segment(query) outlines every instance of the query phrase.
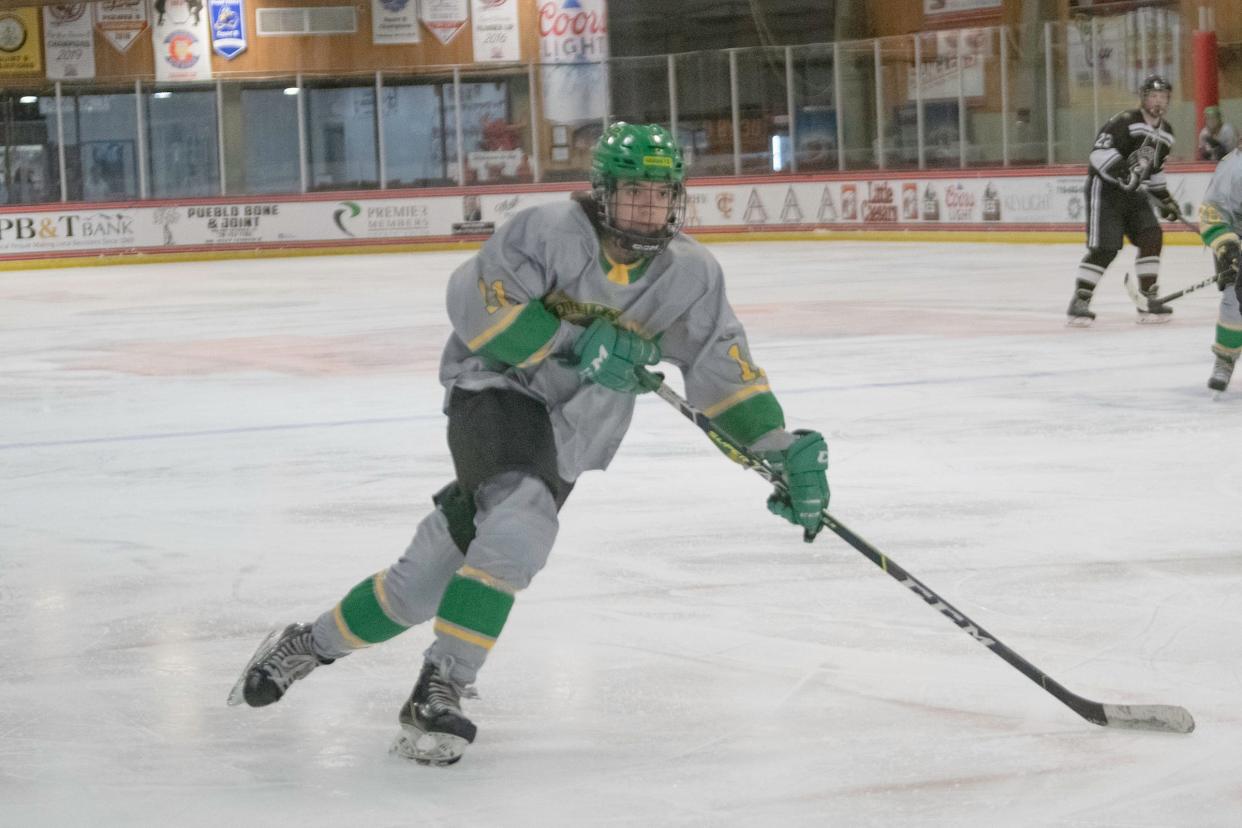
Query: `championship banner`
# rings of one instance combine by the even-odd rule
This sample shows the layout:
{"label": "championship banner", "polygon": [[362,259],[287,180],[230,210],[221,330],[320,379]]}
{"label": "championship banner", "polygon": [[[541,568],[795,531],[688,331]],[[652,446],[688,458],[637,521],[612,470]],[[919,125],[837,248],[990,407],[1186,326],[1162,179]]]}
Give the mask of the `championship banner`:
{"label": "championship banner", "polygon": [[372,34],[373,43],[379,45],[418,43],[422,41],[419,26],[417,0],[371,0]]}
{"label": "championship banner", "polygon": [[1001,9],[1003,0],[924,0],[924,14],[930,16],[948,14],[957,14],[992,9]]}
{"label": "championship banner", "polygon": [[125,53],[148,26],[146,0],[99,0],[93,3],[96,29],[118,52]]}
{"label": "championship banner", "polygon": [[520,45],[518,13],[518,0],[472,0],[471,12],[473,31],[473,53],[475,62],[520,62]]}
{"label": "championship banner", "polygon": [[209,0],[208,11],[213,51],[226,59],[231,60],[247,48],[244,0]]}
{"label": "championship banner", "polygon": [[51,80],[90,79],[95,77],[95,63],[94,40],[91,17],[87,2],[61,5],[43,6],[44,42],[46,57],[46,77]]}
{"label": "championship banner", "polygon": [[976,55],[966,54],[923,62],[921,75],[916,76],[916,69],[912,66],[907,68],[907,101],[915,101],[918,97],[924,100],[957,99],[960,91],[963,97],[981,97],[984,93],[984,62]]}
{"label": "championship banner", "polygon": [[38,35],[38,11],[36,7],[21,7],[0,11],[0,76],[25,75],[42,72],[42,43]]}
{"label": "championship banner", "polygon": [[156,18],[152,27],[152,41],[155,58],[156,81],[161,83],[211,80],[212,76],[208,46],[209,39],[207,15],[200,0],[154,0],[153,7]]}
{"label": "championship banner", "polygon": [[538,22],[543,85],[541,97],[545,119],[557,123],[566,124],[603,119],[608,107],[608,79],[605,63],[609,50],[606,0],[544,0],[538,6]]}
{"label": "championship banner", "polygon": [[1098,84],[1100,106],[1108,109],[1099,114],[1107,118],[1116,108],[1134,106],[1137,101],[1138,87],[1146,76],[1155,73],[1163,75],[1177,88],[1180,82],[1177,38],[1179,30],[1178,13],[1173,9],[1144,8],[1113,15],[1076,16],[1066,26],[1066,60],[1071,104],[1077,107],[1094,105]]}
{"label": "championship banner", "polygon": [[420,0],[419,16],[422,22],[442,44],[447,45],[466,24],[468,17],[467,0]]}

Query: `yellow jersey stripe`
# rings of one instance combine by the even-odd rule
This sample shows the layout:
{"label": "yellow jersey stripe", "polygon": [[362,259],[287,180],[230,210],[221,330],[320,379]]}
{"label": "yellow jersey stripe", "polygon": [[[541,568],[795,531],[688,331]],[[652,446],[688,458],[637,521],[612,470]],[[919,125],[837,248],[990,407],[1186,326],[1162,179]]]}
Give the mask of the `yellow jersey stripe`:
{"label": "yellow jersey stripe", "polygon": [[764,384],[746,386],[732,395],[717,403],[704,409],[704,414],[709,417],[713,417],[717,414],[749,398],[761,393],[770,393],[770,385]]}
{"label": "yellow jersey stripe", "polygon": [[518,368],[526,368],[537,364],[543,361],[550,353],[554,340],[549,340],[548,343],[533,354],[527,359],[517,365]]}
{"label": "yellow jersey stripe", "polygon": [[518,316],[526,306],[522,304],[510,306],[496,323],[467,343],[468,348],[473,352],[477,351],[512,325]]}
{"label": "yellow jersey stripe", "polygon": [[389,598],[386,591],[385,580],[386,571],[382,571],[373,576],[374,592],[382,610],[387,617],[394,622],[403,626],[409,626],[397,617],[392,610]]}
{"label": "yellow jersey stripe", "polygon": [[492,588],[510,595],[516,594],[517,588],[505,581],[489,574],[483,570],[468,565],[464,565],[458,570],[457,574],[462,576],[482,583]]}
{"label": "yellow jersey stripe", "polygon": [[496,642],[496,639],[479,634],[437,617],[434,627],[436,633],[450,636],[490,651]]}
{"label": "yellow jersey stripe", "polygon": [[371,645],[357,636],[350,630],[343,616],[340,603],[333,609],[333,619],[342,637],[351,648],[361,649]]}

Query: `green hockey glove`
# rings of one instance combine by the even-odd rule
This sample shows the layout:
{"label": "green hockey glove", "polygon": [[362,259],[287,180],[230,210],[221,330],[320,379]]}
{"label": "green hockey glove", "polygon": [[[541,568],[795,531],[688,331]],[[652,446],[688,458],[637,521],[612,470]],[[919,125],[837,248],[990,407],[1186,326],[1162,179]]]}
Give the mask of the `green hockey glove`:
{"label": "green hockey glove", "polygon": [[1237,281],[1241,248],[1237,239],[1233,239],[1219,244],[1214,251],[1216,268],[1216,283],[1219,290],[1223,291],[1229,286]]}
{"label": "green hockey glove", "polygon": [[781,475],[788,487],[788,493],[775,492],[768,498],[768,508],[773,513],[804,529],[804,540],[810,542],[824,526],[823,511],[827,508],[830,496],[826,475],[828,463],[828,451],[823,437],[819,432],[801,430],[793,432],[797,438],[786,450],[766,453],[766,458]]}
{"label": "green hockey glove", "polygon": [[597,318],[574,342],[573,351],[579,376],[619,392],[641,394],[651,390],[636,373],[637,368],[658,363],[662,357],[658,344],[633,332],[621,328],[602,318]]}

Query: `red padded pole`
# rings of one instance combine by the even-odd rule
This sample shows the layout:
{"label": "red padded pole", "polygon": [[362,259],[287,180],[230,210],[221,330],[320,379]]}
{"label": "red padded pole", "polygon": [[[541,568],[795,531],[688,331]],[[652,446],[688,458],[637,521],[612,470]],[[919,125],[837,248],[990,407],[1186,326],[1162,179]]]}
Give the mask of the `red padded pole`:
{"label": "red padded pole", "polygon": [[1205,120],[1203,112],[1206,107],[1218,105],[1218,78],[1217,39],[1215,31],[1194,31],[1193,36],[1193,58],[1195,85],[1196,135],[1203,129]]}

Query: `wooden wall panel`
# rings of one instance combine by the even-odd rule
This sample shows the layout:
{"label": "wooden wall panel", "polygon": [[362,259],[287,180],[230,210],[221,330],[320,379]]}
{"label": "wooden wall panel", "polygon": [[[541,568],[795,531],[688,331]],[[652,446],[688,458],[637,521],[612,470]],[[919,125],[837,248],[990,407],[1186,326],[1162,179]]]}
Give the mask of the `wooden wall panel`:
{"label": "wooden wall panel", "polygon": [[[377,46],[372,41],[371,0],[354,0],[358,30],[352,35],[336,35],[261,37],[257,34],[256,14],[258,8],[287,8],[350,5],[347,0],[246,0],[247,49],[230,61],[212,53],[212,67],[216,77],[288,77],[299,72],[311,75],[369,74],[379,70],[396,72],[448,70],[452,65],[469,65],[473,59],[472,31],[469,21],[448,44],[443,44],[425,28],[420,29],[421,43]],[[97,80],[103,82],[153,78],[154,69],[150,30],[148,28],[123,55],[95,31]],[[517,0],[522,61],[538,58],[538,0]],[[479,68],[485,72],[491,64],[480,64]]]}

